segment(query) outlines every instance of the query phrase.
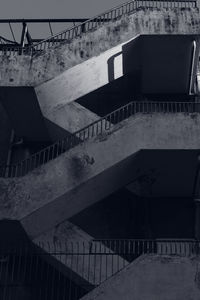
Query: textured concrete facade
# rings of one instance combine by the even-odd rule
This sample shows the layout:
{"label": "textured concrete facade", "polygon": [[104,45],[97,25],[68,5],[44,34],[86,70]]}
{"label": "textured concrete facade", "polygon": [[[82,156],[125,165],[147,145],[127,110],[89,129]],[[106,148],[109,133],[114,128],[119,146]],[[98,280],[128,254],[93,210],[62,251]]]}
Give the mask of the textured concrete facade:
{"label": "textured concrete facade", "polygon": [[32,59],[28,56],[1,56],[0,84],[3,86],[15,86],[22,85],[35,86],[52,78],[58,75],[64,71],[80,63],[109,49],[134,37],[138,34],[199,34],[199,13],[197,9],[186,9],[142,9],[132,15],[125,17],[118,21],[109,23],[108,25],[103,26],[94,32],[88,33],[73,41],[68,45],[63,45],[56,49],[49,50],[46,54]]}

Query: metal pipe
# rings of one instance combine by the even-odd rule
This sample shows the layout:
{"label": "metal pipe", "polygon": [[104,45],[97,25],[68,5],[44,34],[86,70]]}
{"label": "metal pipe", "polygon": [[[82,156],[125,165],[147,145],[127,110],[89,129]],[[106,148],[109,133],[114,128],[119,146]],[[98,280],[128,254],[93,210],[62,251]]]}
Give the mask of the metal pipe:
{"label": "metal pipe", "polygon": [[194,66],[196,51],[196,42],[194,39],[193,44],[193,49],[192,60],[191,69],[190,80],[189,91],[189,95],[192,95],[193,94],[192,91],[193,75],[194,71]]}
{"label": "metal pipe", "polygon": [[11,161],[12,154],[12,150],[14,138],[15,133],[14,135],[14,131],[12,128],[11,133],[10,140],[10,144],[8,152],[6,166],[7,164],[8,168],[6,168],[6,172],[5,177],[8,177],[9,175],[9,168]]}
{"label": "metal pipe", "polygon": [[0,23],[24,23],[22,22],[29,23],[61,23],[65,23],[70,22],[68,23],[79,22],[84,22],[90,19],[88,18],[67,18],[65,19],[0,19]]}

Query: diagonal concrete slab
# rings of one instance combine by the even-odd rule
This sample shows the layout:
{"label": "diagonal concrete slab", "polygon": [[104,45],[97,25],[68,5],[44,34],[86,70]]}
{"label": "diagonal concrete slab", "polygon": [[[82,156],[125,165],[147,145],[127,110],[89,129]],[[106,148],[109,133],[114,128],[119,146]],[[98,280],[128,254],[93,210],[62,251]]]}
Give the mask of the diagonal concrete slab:
{"label": "diagonal concrete slab", "polygon": [[199,273],[198,268],[199,263],[198,258],[193,258],[162,255],[164,256],[154,255],[145,255],[138,258],[123,270],[89,293],[81,299],[84,300],[126,300],[130,299],[145,300],[153,299],[156,300],[164,299],[168,300],[175,299],[179,300],[188,299],[199,300],[199,289],[196,280]]}
{"label": "diagonal concrete slab", "polygon": [[[70,277],[73,271],[73,278],[78,284],[82,279],[88,287],[99,285],[118,271],[125,267],[128,263],[127,261],[101,243],[99,242],[92,243],[93,238],[80,228],[68,221],[65,221],[49,231],[44,233],[33,240],[35,244],[40,246],[47,253],[55,252],[55,248],[58,250],[58,254],[51,255],[54,260],[54,265],[62,264],[62,272]],[[59,255],[59,251],[64,254]],[[50,256],[47,260],[51,261]]]}
{"label": "diagonal concrete slab", "polygon": [[59,105],[53,108],[52,111],[47,114],[46,115],[47,118],[57,125],[71,133],[75,132],[85,127],[90,124],[99,119],[99,116],[87,109],[83,106],[73,101],[73,102],[65,104],[66,105]]}
{"label": "diagonal concrete slab", "polygon": [[49,141],[51,140],[47,129],[45,123],[44,118],[37,100],[37,98],[33,87],[0,87],[0,100],[11,122],[13,128],[18,136],[23,138],[30,142],[37,141],[35,142],[42,141]]}

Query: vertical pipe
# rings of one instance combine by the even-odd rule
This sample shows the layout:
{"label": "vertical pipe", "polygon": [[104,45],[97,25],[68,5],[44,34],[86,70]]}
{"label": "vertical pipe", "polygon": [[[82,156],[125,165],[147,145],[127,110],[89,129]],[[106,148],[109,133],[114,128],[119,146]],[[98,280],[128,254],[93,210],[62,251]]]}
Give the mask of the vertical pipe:
{"label": "vertical pipe", "polygon": [[[14,131],[12,128],[10,139],[10,145],[8,151],[7,160],[6,165],[9,166],[11,162],[12,152],[12,145],[14,141],[14,134],[15,136]],[[10,167],[6,168],[6,172],[5,177],[9,177],[9,168]]]}
{"label": "vertical pipe", "polygon": [[193,94],[192,93],[192,85],[193,81],[194,65],[195,61],[196,49],[196,42],[194,39],[193,44],[193,51],[192,58],[191,71],[190,78],[189,91],[189,95]]}

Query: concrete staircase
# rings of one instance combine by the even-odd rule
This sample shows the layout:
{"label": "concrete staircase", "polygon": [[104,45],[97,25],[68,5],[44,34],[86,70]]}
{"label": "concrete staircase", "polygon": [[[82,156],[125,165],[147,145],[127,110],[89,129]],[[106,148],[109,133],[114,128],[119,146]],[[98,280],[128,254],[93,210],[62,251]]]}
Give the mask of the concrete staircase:
{"label": "concrete staircase", "polygon": [[111,127],[107,134],[103,133],[80,144],[22,177],[6,179],[0,178],[1,194],[0,193],[1,214],[1,218],[9,218],[21,220],[22,223],[28,234],[33,238],[48,230],[94,203],[98,201],[122,187],[132,182],[136,178],[141,175],[140,162],[137,158],[138,151],[142,149],[184,149],[186,150],[199,149],[199,128],[198,124],[199,120],[199,113],[193,119],[190,114],[176,113],[157,113],[153,114],[136,114],[120,123]]}
{"label": "concrete staircase", "polygon": [[[95,114],[103,116],[124,105],[133,99],[141,100],[143,95],[150,94],[171,95],[185,95],[190,94],[189,87],[193,88],[196,77],[197,62],[199,54],[199,44],[198,39],[191,39],[191,35],[163,35],[162,34],[145,36],[137,35],[126,42],[118,45],[96,56],[65,71],[61,74],[53,79],[35,87],[35,92],[42,112],[45,117],[65,129],[73,132],[73,125],[63,121],[63,114],[67,120],[68,111],[74,119],[77,112],[67,105],[75,103],[83,106],[89,110],[88,115],[88,120],[95,118]],[[81,107],[81,118],[85,110]],[[194,62],[193,68],[191,65],[192,58]]]}
{"label": "concrete staircase", "polygon": [[[189,8],[181,9],[170,6],[169,9],[165,8],[162,5],[151,9],[143,7],[139,9],[136,13],[130,15],[125,13],[117,20],[100,25],[95,31],[87,32],[77,39],[72,40],[69,44],[64,44],[54,49],[49,49],[44,55],[32,58],[26,55],[18,56],[12,55],[6,59],[1,56],[1,68],[0,72],[1,78],[1,86],[36,86],[59,75],[64,71],[90,58],[98,55],[114,46],[116,46],[133,38],[138,34],[195,34],[199,32],[199,14],[197,8]],[[162,3],[167,4],[164,0]]]}
{"label": "concrete staircase", "polygon": [[[132,9],[133,2],[123,4],[98,17],[101,21],[96,28],[93,24],[95,31],[87,30],[81,34],[80,40],[74,39],[75,35],[70,39],[70,44],[63,44],[55,43],[58,47],[53,49],[53,53],[50,48],[29,62],[29,57],[23,56],[15,57],[15,61],[11,63],[12,59],[2,61],[2,73],[0,86],[4,87],[0,91],[2,102],[12,122],[12,126],[19,135],[33,140],[42,138],[49,143],[54,141],[54,131],[60,131],[48,127],[48,121],[52,122],[62,130],[66,130],[66,134],[82,128],[96,119],[96,115],[104,115],[125,104],[136,96],[139,101],[138,93],[156,92],[156,86],[162,87],[159,92],[163,93],[166,89],[172,93],[188,93],[189,83],[193,87],[195,79],[199,48],[199,41],[194,36],[198,31],[198,25],[197,10],[195,1],[188,1],[188,8],[182,9],[186,4],[177,2],[177,8],[169,5],[170,11],[166,10],[165,3],[161,1],[160,6],[151,7],[151,3],[139,3]],[[27,118],[22,118],[22,113],[18,110],[19,104],[19,99]],[[73,55],[79,51],[84,53],[81,58]],[[195,54],[192,48],[191,41],[196,43]],[[194,67],[191,71],[191,63],[192,55],[194,60]],[[114,83],[124,92],[120,95]],[[14,105],[17,112],[14,117],[12,112]],[[90,110],[85,119],[85,108]],[[25,131],[27,127],[31,127],[31,132]],[[107,111],[102,111],[101,107],[107,107]],[[172,85],[168,82],[176,82],[176,85]],[[114,22],[104,21],[108,18]],[[40,44],[48,44],[47,40]],[[158,74],[162,73],[162,81]],[[159,61],[156,67],[155,60]],[[137,89],[141,86],[142,91]],[[15,74],[11,75],[14,69]],[[40,124],[36,120],[40,119]],[[168,70],[169,66],[172,70]]]}
{"label": "concrete staircase", "polygon": [[[49,122],[63,130],[61,135],[69,134],[73,143],[73,135],[77,139],[72,148],[67,146],[62,148],[62,141],[57,143],[56,154],[49,159],[44,155],[52,153],[48,147],[33,167],[29,169],[29,159],[21,164],[27,168],[28,172],[14,174],[25,176],[9,178],[0,178],[0,218],[16,219],[20,221],[31,239],[47,254],[51,251],[55,241],[62,242],[67,238],[69,243],[82,242],[84,257],[75,254],[73,258],[53,255],[46,255],[47,261],[56,268],[60,268],[66,277],[73,273],[73,279],[76,283],[83,282],[88,291],[105,281],[118,270],[127,266],[128,262],[118,255],[114,255],[117,262],[113,264],[113,251],[106,247],[104,249],[108,254],[105,262],[100,254],[89,261],[89,253],[103,247],[99,241],[93,249],[89,247],[92,237],[66,220],[126,185],[130,190],[134,190],[133,182],[142,175],[139,150],[199,150],[200,145],[199,138],[200,131],[199,126],[200,117],[197,111],[162,111],[152,112],[138,111],[114,121],[111,116],[98,120],[100,113],[91,109],[94,94],[102,100],[104,96],[104,88],[110,88],[118,79],[124,85],[128,84],[129,95],[125,100],[120,96],[118,106],[126,105],[130,98],[138,94],[137,83],[142,82],[143,91],[148,91],[159,79],[151,74],[159,74],[158,69],[150,69],[158,57],[154,47],[161,43],[154,40],[153,46],[147,54],[141,35],[156,33],[162,35],[172,34],[175,42],[173,50],[179,46],[183,50],[176,66],[173,62],[174,56],[167,65],[175,67],[170,74],[166,68],[166,73],[177,78],[176,85],[169,86],[167,77],[161,78],[166,85],[160,85],[162,93],[166,86],[174,92],[188,92],[188,85],[193,85],[196,71],[190,64],[192,57],[195,65],[198,58],[199,40],[189,35],[198,33],[198,21],[196,8],[182,10],[177,17],[176,10],[169,11],[164,9],[149,10],[141,9],[133,15],[128,15],[111,23],[105,24],[94,32],[90,32],[67,45],[61,45],[56,49],[48,50],[45,55],[32,58],[25,56],[3,61],[0,72],[2,91],[6,88],[8,95],[4,96],[4,106],[12,117],[13,98],[18,85],[26,112],[32,114],[32,106],[35,102],[33,119],[26,118],[20,123],[20,112],[13,116],[13,123],[19,134],[36,141],[35,133],[38,132],[40,140],[55,141],[57,136],[55,128],[50,127]],[[112,299],[110,291],[106,295],[110,279],[103,287],[106,299]],[[83,299],[94,299],[100,293],[96,290]],[[176,34],[185,34],[183,43],[179,44]],[[131,63],[133,56],[138,58],[142,52],[139,64],[135,61]],[[120,116],[127,112],[127,107],[120,110]],[[32,132],[27,131],[27,125],[33,124]],[[143,72],[144,76],[138,79],[138,72]],[[107,266],[99,273],[102,263]],[[115,91],[114,87],[110,94],[113,99]],[[115,109],[111,105],[107,113]],[[197,52],[192,48],[196,42]],[[34,122],[39,116],[40,124]],[[133,90],[129,89],[133,79]],[[27,109],[26,97],[30,101]],[[163,54],[162,47],[157,50]],[[100,124],[100,134],[97,133]],[[79,129],[83,130],[77,135]],[[179,70],[178,74],[173,70]],[[90,134],[95,130],[96,134]]]}
{"label": "concrete staircase", "polygon": [[[51,142],[54,129],[48,127],[47,121],[49,121],[68,133],[73,132],[88,125],[97,119],[97,115],[103,116],[124,105],[133,99],[142,100],[146,94],[175,95],[188,95],[193,92],[196,75],[197,64],[199,53],[199,42],[198,38],[190,35],[166,35],[159,34],[157,35],[137,35],[124,43],[120,43],[116,46],[67,70],[50,80],[35,87],[0,87],[1,100],[12,122],[14,128],[18,135],[27,137],[31,140],[36,140],[38,134],[38,141],[42,139]],[[27,133],[27,127],[31,127],[31,131]],[[17,107],[22,107],[21,112]],[[27,117],[23,118],[23,112]],[[12,113],[15,107],[15,114]],[[28,97],[29,101],[25,101]]]}

